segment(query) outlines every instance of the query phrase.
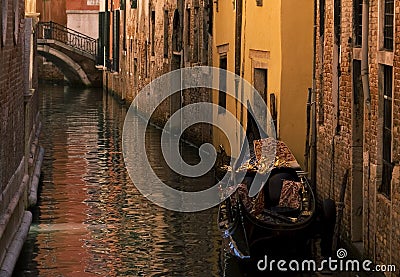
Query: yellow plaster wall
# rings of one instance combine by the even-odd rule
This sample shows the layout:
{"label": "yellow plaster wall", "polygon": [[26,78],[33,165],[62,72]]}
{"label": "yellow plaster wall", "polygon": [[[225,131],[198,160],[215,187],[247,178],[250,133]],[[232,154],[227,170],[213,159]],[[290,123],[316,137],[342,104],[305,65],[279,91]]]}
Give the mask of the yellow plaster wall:
{"label": "yellow plaster wall", "polygon": [[[231,72],[235,72],[235,10],[233,7],[232,0],[218,0],[218,12],[217,9],[217,4],[214,2],[214,13],[213,36],[213,67],[219,67],[220,55],[218,51],[218,46],[227,45],[228,50],[226,54],[227,58],[227,70]],[[219,129],[214,127],[213,132],[213,140],[215,147],[220,144],[224,145],[229,156],[231,152],[229,147],[229,143],[225,135],[220,132]],[[236,116],[235,107],[235,100],[227,95],[227,110]],[[213,93],[213,103],[218,104],[218,98],[219,92],[214,90]],[[224,114],[219,114],[218,118],[214,118],[214,121],[223,121]],[[231,84],[227,84],[227,89],[234,90]],[[216,84],[218,84],[218,76],[215,76],[216,80]],[[231,128],[235,128],[234,123]]]}
{"label": "yellow plaster wall", "polygon": [[[303,164],[306,126],[306,112],[307,90],[312,84],[312,43],[313,21],[313,5],[311,0],[297,1],[289,0],[263,1],[263,7],[256,6],[256,0],[243,0],[242,45],[241,76],[254,86],[253,74],[254,68],[260,67],[268,69],[267,92],[267,104],[270,109],[269,97],[271,93],[275,93],[278,116],[278,122],[277,131],[280,139],[286,142],[293,152],[301,165]],[[229,44],[229,50],[227,54],[229,71],[234,72],[235,58],[235,11],[230,0],[218,0],[218,12],[214,9],[213,66],[219,67],[218,45]],[[228,141],[214,128],[214,145],[224,144],[226,149],[229,155]],[[227,98],[227,109],[240,118],[240,108],[236,106],[234,99]],[[262,58],[251,56],[250,52],[256,51],[267,53]],[[218,104],[218,90],[213,93],[213,102]],[[243,117],[246,123],[246,112]]]}
{"label": "yellow plaster wall", "polygon": [[287,143],[301,165],[303,165],[304,159],[305,140],[306,132],[306,109],[308,89],[312,87],[313,37],[313,0],[298,1],[288,0],[282,0],[282,83],[280,97],[280,138]]}
{"label": "yellow plaster wall", "polygon": [[[267,105],[270,109],[269,97],[271,93],[275,93],[278,97],[280,91],[281,83],[281,22],[281,9],[280,0],[274,1],[263,1],[263,6],[257,6],[256,1],[244,0],[243,17],[243,23],[242,27],[243,31],[242,48],[242,64],[243,76],[245,80],[254,85],[254,68],[262,68],[266,67],[267,71]],[[268,59],[262,58],[255,58],[250,56],[250,51],[263,51],[268,52]],[[279,116],[279,105],[277,107]]]}

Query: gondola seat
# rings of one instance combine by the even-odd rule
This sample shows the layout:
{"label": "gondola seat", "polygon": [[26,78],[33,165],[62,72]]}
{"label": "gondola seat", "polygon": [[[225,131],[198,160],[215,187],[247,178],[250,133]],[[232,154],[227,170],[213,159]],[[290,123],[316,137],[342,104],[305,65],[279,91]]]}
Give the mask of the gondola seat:
{"label": "gondola seat", "polygon": [[[273,212],[287,216],[297,216],[300,211],[299,207],[295,207],[287,205],[280,203],[280,199],[282,203],[282,190],[285,180],[288,185],[292,185],[296,186],[299,185],[297,176],[294,176],[293,173],[285,172],[279,172],[272,175],[267,182],[264,188],[264,208]],[[298,193],[299,187],[295,187],[290,193]],[[298,195],[291,197],[300,197],[299,193]],[[294,181],[289,183],[288,181]]]}

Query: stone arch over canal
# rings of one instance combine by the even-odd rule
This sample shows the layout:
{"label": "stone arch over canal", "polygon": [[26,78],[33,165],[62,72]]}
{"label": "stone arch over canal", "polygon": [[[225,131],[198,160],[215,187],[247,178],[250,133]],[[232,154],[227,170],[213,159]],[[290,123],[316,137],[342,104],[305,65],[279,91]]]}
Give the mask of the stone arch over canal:
{"label": "stone arch over canal", "polygon": [[64,53],[47,45],[38,45],[38,54],[44,57],[51,62],[56,65],[69,81],[71,84],[88,86],[92,86],[92,83],[86,73],[78,63],[74,61],[74,60]]}
{"label": "stone arch over canal", "polygon": [[37,51],[39,55],[56,65],[68,80],[71,85],[76,86],[82,86],[101,87],[102,83],[102,72],[96,68],[97,40],[53,22],[41,22],[38,26]]}

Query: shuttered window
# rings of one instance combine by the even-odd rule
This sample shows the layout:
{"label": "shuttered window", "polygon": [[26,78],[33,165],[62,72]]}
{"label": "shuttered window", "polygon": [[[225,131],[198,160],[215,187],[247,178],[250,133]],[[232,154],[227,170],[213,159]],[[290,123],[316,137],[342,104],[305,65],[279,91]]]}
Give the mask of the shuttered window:
{"label": "shuttered window", "polygon": [[106,11],[105,13],[104,24],[104,36],[105,54],[104,52],[105,58],[105,62],[106,62],[105,66],[110,70],[111,70],[110,51],[111,51],[110,38],[110,19],[111,15],[110,11]]}
{"label": "shuttered window", "polygon": [[113,71],[118,72],[119,72],[119,45],[120,39],[119,41],[120,33],[120,12],[119,10],[115,10],[113,14],[114,15],[113,22],[113,56],[112,67]]}
{"label": "shuttered window", "polygon": [[105,65],[104,62],[104,56],[105,36],[104,28],[105,20],[105,12],[99,12],[99,20],[98,24],[99,36],[98,42],[97,59],[96,61],[97,65]]}

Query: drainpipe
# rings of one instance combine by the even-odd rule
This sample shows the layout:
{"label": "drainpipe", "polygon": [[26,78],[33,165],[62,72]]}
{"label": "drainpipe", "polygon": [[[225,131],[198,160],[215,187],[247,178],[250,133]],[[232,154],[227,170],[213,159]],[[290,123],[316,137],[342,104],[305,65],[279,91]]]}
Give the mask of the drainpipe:
{"label": "drainpipe", "polygon": [[[313,40],[313,60],[312,85],[311,102],[310,100],[311,108],[311,157],[310,164],[311,162],[310,168],[311,174],[310,179],[311,177],[311,182],[315,195],[316,193],[316,170],[317,164],[316,166],[317,155],[316,142],[317,138],[316,113],[316,56],[317,52],[316,49],[317,23],[317,0],[314,0],[314,13],[313,18],[314,16]],[[307,168],[304,170],[308,170]]]}
{"label": "drainpipe", "polygon": [[[241,76],[241,70],[242,48],[242,16],[243,0],[236,0],[235,27],[235,73],[237,76]],[[242,90],[243,82],[236,78],[235,83],[235,93],[239,98],[243,100],[243,88]],[[244,116],[243,114],[244,112],[243,105],[241,105],[240,112],[240,122],[243,123]],[[239,138],[243,138],[242,128],[240,128],[239,132]],[[240,141],[240,145],[244,142]]]}
{"label": "drainpipe", "polygon": [[236,36],[235,43],[235,74],[239,76],[241,76],[241,61],[242,33],[242,9],[243,1],[241,0],[237,0],[236,3],[236,10],[235,31],[235,38]]}
{"label": "drainpipe", "polygon": [[369,117],[371,112],[370,109],[370,98],[369,79],[368,56],[368,44],[369,22],[369,0],[363,0],[362,11],[362,51],[361,70],[361,74],[364,96],[365,104],[367,108],[368,113]]}
{"label": "drainpipe", "polygon": [[[364,98],[364,105],[367,110],[367,114],[369,121],[371,116],[371,104],[369,84],[368,56],[368,44],[369,22],[369,0],[363,0],[362,11],[362,49],[361,72],[362,84],[363,88]],[[364,139],[363,148],[363,153],[365,153],[366,147],[366,141],[365,134],[369,128],[366,121],[364,119],[363,141]],[[369,179],[364,178],[363,185],[367,184],[367,191],[368,199],[370,195],[369,183]],[[367,212],[366,216],[368,223],[366,227],[367,236],[369,236],[370,230],[369,217],[369,213]],[[364,200],[363,205],[366,209],[368,211],[370,210],[370,205],[369,201]],[[368,244],[367,249],[371,248],[370,247],[370,239],[366,239]],[[374,259],[376,258],[375,253],[375,247],[374,247],[372,255]],[[365,170],[364,166],[366,161],[363,161],[363,170]]]}

